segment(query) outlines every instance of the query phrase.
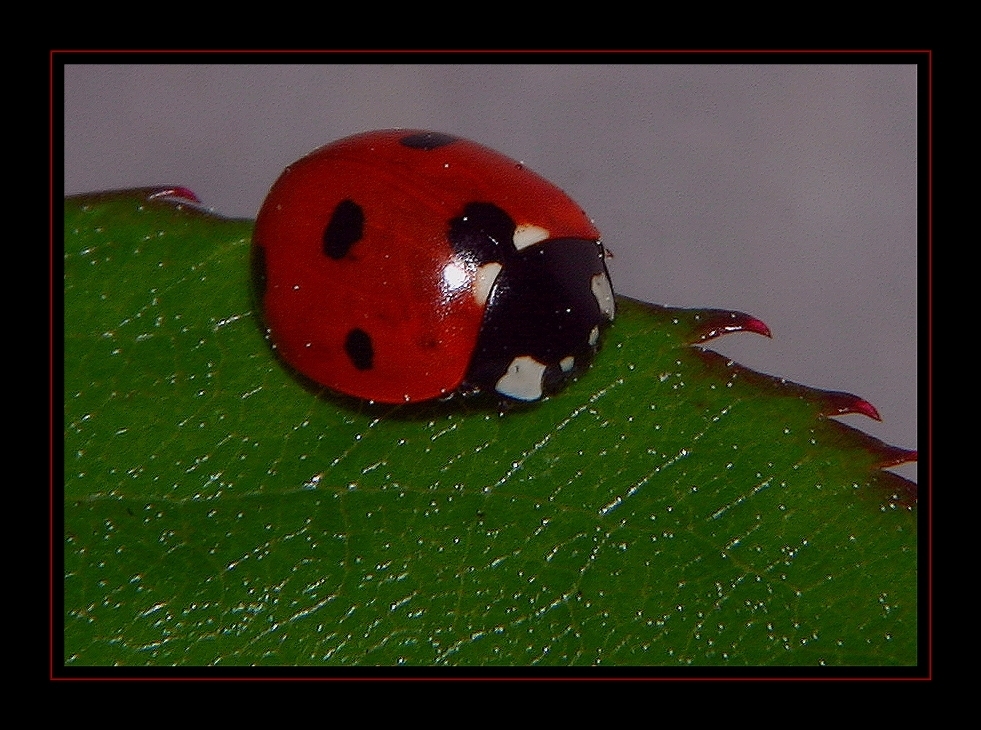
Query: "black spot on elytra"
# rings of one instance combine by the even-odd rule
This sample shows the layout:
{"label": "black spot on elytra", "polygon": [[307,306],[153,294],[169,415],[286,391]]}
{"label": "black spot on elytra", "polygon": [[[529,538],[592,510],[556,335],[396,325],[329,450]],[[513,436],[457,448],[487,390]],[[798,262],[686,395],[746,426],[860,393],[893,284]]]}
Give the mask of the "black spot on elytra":
{"label": "black spot on elytra", "polygon": [[254,296],[257,301],[261,303],[266,292],[267,284],[267,269],[265,247],[261,245],[253,244],[251,252],[251,258],[250,262]]}
{"label": "black spot on elytra", "polygon": [[454,136],[442,133],[434,132],[423,132],[404,136],[398,141],[405,147],[427,151],[435,149],[449,144],[459,139]]}
{"label": "black spot on elytra", "polygon": [[491,203],[479,202],[471,202],[466,205],[462,215],[450,220],[449,240],[455,252],[463,254],[480,265],[490,262],[502,263],[516,254],[513,239],[516,227],[514,220],[501,208]]}
{"label": "black spot on elytra", "polygon": [[356,369],[362,371],[370,370],[373,366],[373,360],[374,354],[372,341],[369,335],[361,329],[355,328],[350,331],[345,339],[344,348],[347,355]]}
{"label": "black spot on elytra", "polygon": [[352,200],[346,198],[337,205],[324,231],[323,238],[323,249],[325,254],[336,261],[347,255],[353,245],[363,237],[364,215],[362,208]]}

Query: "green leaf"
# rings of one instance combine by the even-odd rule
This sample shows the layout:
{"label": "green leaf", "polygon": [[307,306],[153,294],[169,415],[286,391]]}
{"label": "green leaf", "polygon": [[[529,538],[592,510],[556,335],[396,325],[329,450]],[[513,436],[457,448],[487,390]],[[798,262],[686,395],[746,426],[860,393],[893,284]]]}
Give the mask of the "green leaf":
{"label": "green leaf", "polygon": [[854,396],[821,392],[754,373],[696,345],[728,330],[763,330],[757,320],[726,312],[665,309],[624,299],[593,368],[555,397],[502,414],[470,402],[382,408],[333,396],[299,381],[276,360],[257,324],[249,290],[250,221],[223,219],[140,190],[66,199],[65,226],[64,662],[69,665],[897,665],[917,663],[915,485],[881,468],[913,458],[829,417],[844,412],[875,412]]}

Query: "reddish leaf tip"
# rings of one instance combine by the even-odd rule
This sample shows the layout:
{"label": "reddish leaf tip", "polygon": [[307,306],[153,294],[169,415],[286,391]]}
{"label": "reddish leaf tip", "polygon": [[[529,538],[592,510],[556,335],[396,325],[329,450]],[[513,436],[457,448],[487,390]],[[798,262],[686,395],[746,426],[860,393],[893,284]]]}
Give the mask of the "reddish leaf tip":
{"label": "reddish leaf tip", "polygon": [[722,310],[709,310],[701,317],[695,331],[696,338],[694,342],[704,342],[728,334],[739,332],[750,332],[766,336],[772,337],[770,329],[762,320],[741,312]]}
{"label": "reddish leaf tip", "polygon": [[181,186],[161,186],[161,187],[149,189],[147,195],[147,200],[169,199],[178,202],[185,201],[200,204],[200,200],[195,193],[188,188]]}
{"label": "reddish leaf tip", "polygon": [[880,468],[886,468],[914,462],[918,461],[918,451],[914,449],[913,450],[896,447],[890,447],[883,451],[883,455],[880,464]]}
{"label": "reddish leaf tip", "polygon": [[875,407],[869,402],[852,394],[843,392],[826,392],[825,397],[829,405],[826,415],[841,415],[857,413],[864,415],[878,421],[882,420],[880,415]]}
{"label": "reddish leaf tip", "polygon": [[753,332],[767,337],[772,338],[772,333],[768,326],[760,319],[753,317],[748,317],[744,329],[747,331]]}
{"label": "reddish leaf tip", "polygon": [[854,404],[854,412],[863,414],[873,419],[881,422],[882,419],[876,408],[869,402],[863,399],[856,397]]}

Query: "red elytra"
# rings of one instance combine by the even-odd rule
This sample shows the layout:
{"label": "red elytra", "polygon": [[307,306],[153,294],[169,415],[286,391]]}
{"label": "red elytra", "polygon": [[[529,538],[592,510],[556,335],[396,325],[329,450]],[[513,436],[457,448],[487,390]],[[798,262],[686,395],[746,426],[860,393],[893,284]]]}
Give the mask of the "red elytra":
{"label": "red elytra", "polygon": [[489,203],[509,215],[518,229],[538,238],[599,240],[600,234],[585,213],[562,190],[514,160],[478,144],[460,138],[418,130],[382,130],[349,137],[320,148],[288,167],[274,184],[256,218],[253,245],[264,317],[272,340],[282,358],[303,375],[338,392],[373,401],[396,403],[423,401],[453,393],[464,382],[485,316],[487,292],[480,293],[480,266],[449,242],[450,223],[464,215],[469,203]]}

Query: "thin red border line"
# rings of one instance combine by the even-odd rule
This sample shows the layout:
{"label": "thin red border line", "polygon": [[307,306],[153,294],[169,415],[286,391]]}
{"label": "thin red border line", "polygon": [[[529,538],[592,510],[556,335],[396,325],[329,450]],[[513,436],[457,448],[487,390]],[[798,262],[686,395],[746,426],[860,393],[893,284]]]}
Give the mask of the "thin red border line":
{"label": "thin red border line", "polygon": [[467,55],[557,55],[568,54],[591,55],[692,55],[696,54],[711,55],[747,55],[751,54],[796,56],[803,55],[822,55],[875,54],[883,55],[923,54],[927,56],[930,77],[932,82],[932,50],[923,48],[873,49],[673,49],[616,48],[582,49],[571,48],[549,49],[459,49],[424,48],[395,50],[379,48],[371,49],[220,49],[119,49],[99,50],[64,48],[50,51],[51,60],[56,54],[143,55],[226,55],[245,54],[268,55],[365,55],[369,54],[386,55],[444,55],[448,54]]}
{"label": "thin red border line", "polygon": [[928,154],[927,159],[927,329],[927,410],[928,472],[927,486],[929,507],[928,512],[928,556],[927,560],[928,572],[927,600],[928,604],[927,631],[927,676],[932,680],[933,654],[933,536],[932,525],[933,503],[933,473],[932,446],[933,442],[932,421],[933,387],[933,333],[932,329],[933,271],[932,248],[933,238],[932,179],[933,165],[933,120],[932,116],[933,80],[932,51],[927,51],[928,96],[927,101],[927,116],[928,120],[927,139]]}
{"label": "thin red border line", "polygon": [[54,676],[54,484],[54,370],[53,366],[54,318],[54,223],[53,219],[54,197],[54,145],[53,141],[54,131],[54,87],[53,83],[54,53],[49,54],[49,678]]}
{"label": "thin red border line", "polygon": [[[53,76],[55,55],[68,52],[82,53],[93,52],[86,50],[59,49],[49,51],[49,679],[54,677],[54,467],[53,461],[54,442],[54,387],[53,352],[54,330],[54,222],[53,218],[54,200],[54,93]],[[748,53],[778,54],[833,53],[922,53],[926,55],[928,83],[927,104],[927,329],[927,433],[928,453],[932,455],[933,347],[932,316],[933,276],[932,244],[933,200],[932,189],[933,119],[932,115],[933,85],[932,51],[928,49],[861,50],[857,51],[825,50],[770,51],[744,51]],[[933,630],[932,529],[928,529],[928,575],[927,600],[929,608],[927,626],[927,679],[932,680],[933,656]],[[609,53],[614,54],[637,53],[738,53],[738,50],[652,49],[622,50],[588,49],[577,53]],[[549,54],[568,52],[559,50],[459,50],[431,49],[414,51],[418,53],[450,53],[505,54],[526,53]],[[353,51],[298,50],[287,53],[397,53],[384,50],[357,49]],[[932,515],[932,459],[928,459],[928,515]],[[152,52],[173,54],[194,53],[234,53],[238,51],[208,51],[165,50]],[[634,678],[640,680],[668,680],[681,678],[663,677],[659,678]],[[135,50],[119,50],[112,53],[140,53]],[[753,679],[749,677],[725,677],[726,680]],[[899,679],[922,680],[924,677],[904,677]],[[770,679],[795,679],[775,676]],[[829,680],[840,679],[836,677],[824,677]],[[282,53],[282,51],[265,51],[269,53]]]}

